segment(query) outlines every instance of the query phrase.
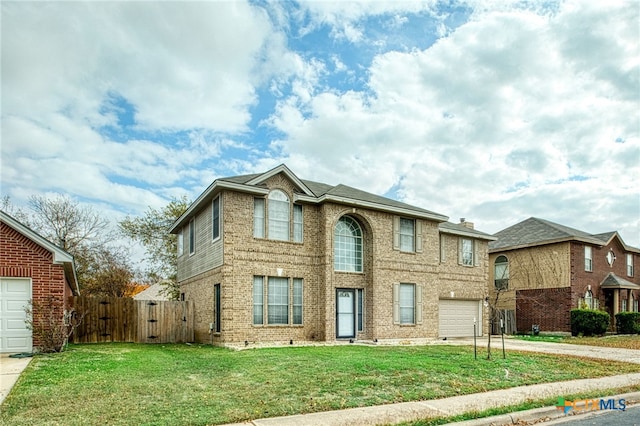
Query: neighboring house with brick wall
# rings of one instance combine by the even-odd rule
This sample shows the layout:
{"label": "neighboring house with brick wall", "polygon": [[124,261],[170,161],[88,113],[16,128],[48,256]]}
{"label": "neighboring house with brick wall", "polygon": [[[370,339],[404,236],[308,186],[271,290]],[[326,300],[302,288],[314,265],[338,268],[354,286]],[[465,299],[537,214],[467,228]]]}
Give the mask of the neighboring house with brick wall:
{"label": "neighboring house with brick wall", "polygon": [[538,326],[541,331],[553,331],[570,332],[570,310],[580,307],[586,307],[606,310],[611,316],[612,328],[615,322],[615,314],[622,311],[638,311],[638,301],[640,297],[640,277],[636,269],[640,263],[640,249],[626,245],[618,233],[592,234],[541,219],[533,217],[493,234],[498,239],[489,243],[491,300],[498,300],[496,308],[507,318],[515,318],[518,332],[530,332],[533,326]]}
{"label": "neighboring house with brick wall", "polygon": [[0,352],[30,352],[41,343],[32,339],[31,331],[26,328],[26,308],[33,300],[34,304],[33,320],[39,322],[41,315],[35,307],[39,304],[59,303],[59,320],[63,321],[64,312],[69,306],[69,297],[79,293],[73,257],[67,252],[52,243],[1,210],[0,212]]}
{"label": "neighboring house with brick wall", "polygon": [[346,340],[414,340],[473,335],[474,319],[478,321],[477,334],[483,333],[488,274],[488,243],[494,237],[473,229],[472,223],[452,224],[443,215],[343,185],[334,186],[300,179],[283,164],[264,173],[216,179],[175,223],[170,231],[178,236],[178,279],[183,299],[195,302],[195,340],[221,345]]}

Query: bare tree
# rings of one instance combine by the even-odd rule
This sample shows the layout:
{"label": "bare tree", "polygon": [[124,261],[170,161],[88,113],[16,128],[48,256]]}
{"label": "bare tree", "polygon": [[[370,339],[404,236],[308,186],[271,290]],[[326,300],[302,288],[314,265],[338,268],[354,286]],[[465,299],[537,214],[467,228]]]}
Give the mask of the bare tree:
{"label": "bare tree", "polygon": [[121,293],[116,289],[125,285],[125,281],[131,281],[134,271],[128,261],[128,252],[125,248],[114,245],[113,241],[117,235],[111,228],[111,223],[91,207],[81,205],[67,196],[59,194],[52,197],[32,196],[29,200],[30,213],[27,213],[13,205],[8,197],[2,197],[1,208],[56,245],[73,255],[76,266],[76,273],[81,290],[88,294],[113,295]]}
{"label": "bare tree", "polygon": [[70,253],[75,253],[79,251],[99,249],[112,239],[113,235],[109,229],[110,223],[90,207],[84,206],[66,196],[58,195],[50,199],[42,196],[32,196],[29,200],[29,204],[34,213],[32,217],[32,224],[43,236]]}

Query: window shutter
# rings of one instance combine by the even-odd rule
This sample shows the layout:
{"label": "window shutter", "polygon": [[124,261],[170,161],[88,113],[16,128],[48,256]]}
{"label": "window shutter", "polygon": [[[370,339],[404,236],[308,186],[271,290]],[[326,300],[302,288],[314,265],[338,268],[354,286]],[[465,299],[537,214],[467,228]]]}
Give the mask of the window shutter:
{"label": "window shutter", "polygon": [[394,216],[393,221],[393,250],[399,250],[400,248],[400,217],[396,216]]}
{"label": "window shutter", "polygon": [[420,253],[423,252],[423,242],[422,225],[422,221],[416,219],[415,224],[416,228],[415,242],[416,252]]}
{"label": "window shutter", "polygon": [[462,238],[458,238],[458,264],[462,265],[463,263],[463,252],[462,250],[463,246],[462,242]]}
{"label": "window shutter", "polygon": [[394,283],[393,286],[393,323],[395,324],[399,324],[400,322],[400,311],[399,298],[400,284],[398,283]]}
{"label": "window shutter", "polygon": [[422,324],[423,320],[423,286],[419,284],[416,284],[416,297],[415,301],[416,307],[415,305],[416,324]]}
{"label": "window shutter", "polygon": [[440,261],[443,263],[447,262],[446,261],[446,245],[445,236],[441,234],[440,234],[439,238],[440,244]]}
{"label": "window shutter", "polygon": [[479,250],[480,245],[478,241],[476,240],[474,240],[474,266],[478,266],[480,265]]}

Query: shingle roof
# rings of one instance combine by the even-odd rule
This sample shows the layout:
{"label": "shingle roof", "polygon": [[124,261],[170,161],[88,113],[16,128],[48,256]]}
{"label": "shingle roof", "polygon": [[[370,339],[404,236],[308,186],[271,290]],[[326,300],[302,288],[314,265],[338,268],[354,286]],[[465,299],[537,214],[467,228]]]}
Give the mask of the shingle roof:
{"label": "shingle roof", "polygon": [[640,285],[631,282],[619,277],[616,275],[610,272],[600,284],[601,288],[608,288],[629,289],[636,290],[640,289]]}
{"label": "shingle roof", "polygon": [[585,232],[539,218],[532,217],[527,219],[494,234],[498,239],[489,244],[490,251],[502,250],[507,248],[511,249],[519,247],[533,246],[555,242],[574,240],[584,241],[594,244],[603,244],[603,239]]}
{"label": "shingle roof", "polygon": [[491,235],[468,227],[462,224],[457,224],[450,222],[443,222],[438,225],[441,232],[450,234],[467,236],[480,239],[489,240],[496,240],[496,237]]}
{"label": "shingle roof", "polygon": [[265,189],[262,184],[263,181],[276,174],[283,173],[299,187],[299,202],[312,203],[333,202],[385,211],[390,211],[410,216],[421,217],[443,222],[447,220],[447,216],[418,207],[341,184],[334,186],[318,182],[300,179],[283,164],[264,173],[243,175],[220,178],[212,183],[170,228],[170,232],[177,233],[179,228],[185,224],[201,207],[205,203],[209,202],[222,188],[226,187],[234,190],[261,193]]}

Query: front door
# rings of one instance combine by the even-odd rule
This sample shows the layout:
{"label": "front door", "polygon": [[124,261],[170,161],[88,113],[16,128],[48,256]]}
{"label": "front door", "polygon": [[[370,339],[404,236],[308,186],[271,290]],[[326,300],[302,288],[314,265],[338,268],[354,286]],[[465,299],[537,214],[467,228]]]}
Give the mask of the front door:
{"label": "front door", "polygon": [[354,338],[355,336],[356,317],[355,300],[355,289],[336,289],[336,334],[337,338]]}

